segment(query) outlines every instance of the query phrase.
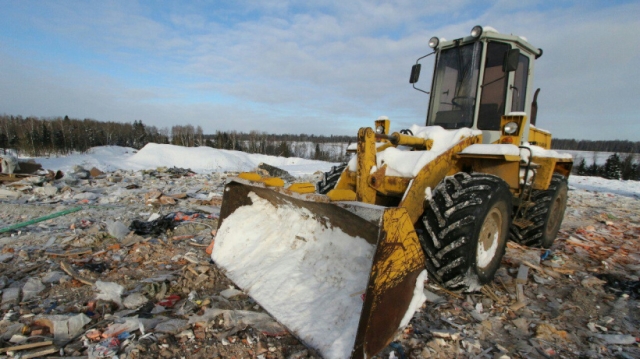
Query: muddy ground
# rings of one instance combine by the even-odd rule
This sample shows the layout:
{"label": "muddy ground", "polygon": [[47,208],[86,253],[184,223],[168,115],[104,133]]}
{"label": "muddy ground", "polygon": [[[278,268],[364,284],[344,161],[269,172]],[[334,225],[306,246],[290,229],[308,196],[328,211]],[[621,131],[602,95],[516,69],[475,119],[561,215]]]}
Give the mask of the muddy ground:
{"label": "muddy ground", "polygon": [[[0,228],[81,206],[80,210],[0,234],[0,286],[2,290],[0,348],[15,348],[7,354],[17,356],[34,351],[36,356],[69,357],[96,357],[147,358],[305,358],[318,357],[265,314],[259,305],[238,290],[210,260],[206,250],[214,238],[222,190],[227,174],[196,175],[169,171],[94,173],[94,178],[79,170],[77,174],[58,181],[26,181],[0,186]],[[494,282],[473,294],[450,293],[429,282],[425,285],[428,300],[392,344],[376,357],[388,358],[639,358],[640,350],[635,338],[640,337],[640,243],[640,203],[637,198],[570,189],[568,207],[559,237],[549,251],[530,249],[511,243]],[[166,231],[136,235],[128,228],[133,220],[146,221],[157,212],[163,218],[174,212]],[[52,345],[22,350],[15,346],[52,340]],[[75,326],[64,321],[71,317],[81,321]]]}

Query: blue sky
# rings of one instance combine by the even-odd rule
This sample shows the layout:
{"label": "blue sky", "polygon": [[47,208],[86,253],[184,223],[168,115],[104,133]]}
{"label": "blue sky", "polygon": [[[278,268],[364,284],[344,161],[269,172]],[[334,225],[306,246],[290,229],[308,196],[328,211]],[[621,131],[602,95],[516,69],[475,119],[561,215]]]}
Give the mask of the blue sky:
{"label": "blue sky", "polygon": [[[217,130],[262,131],[277,133],[357,134],[358,127],[369,126],[381,114],[391,117],[393,131],[424,121],[428,98],[408,85],[409,70],[416,58],[428,53],[427,40],[432,36],[455,38],[465,36],[475,24],[489,25],[503,32],[526,36],[533,45],[544,49],[544,56],[536,61],[535,86],[540,88],[538,125],[560,138],[640,140],[640,124],[637,103],[640,98],[640,3],[636,1],[480,1],[476,0],[426,1],[268,1],[213,1],[3,1],[0,13],[0,113],[27,116],[93,118],[102,121],[140,121],[160,128],[180,124],[201,125],[207,134]],[[431,70],[423,72],[422,81],[428,81]]]}

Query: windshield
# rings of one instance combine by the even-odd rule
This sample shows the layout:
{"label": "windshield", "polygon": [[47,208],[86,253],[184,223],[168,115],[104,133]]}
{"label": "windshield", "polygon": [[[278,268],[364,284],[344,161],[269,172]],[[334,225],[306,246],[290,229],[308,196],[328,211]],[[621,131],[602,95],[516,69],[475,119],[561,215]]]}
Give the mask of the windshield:
{"label": "windshield", "polygon": [[447,129],[453,129],[472,126],[477,89],[482,45],[479,41],[471,44],[459,46],[441,51],[437,61],[434,76],[430,106],[427,124],[441,126]]}

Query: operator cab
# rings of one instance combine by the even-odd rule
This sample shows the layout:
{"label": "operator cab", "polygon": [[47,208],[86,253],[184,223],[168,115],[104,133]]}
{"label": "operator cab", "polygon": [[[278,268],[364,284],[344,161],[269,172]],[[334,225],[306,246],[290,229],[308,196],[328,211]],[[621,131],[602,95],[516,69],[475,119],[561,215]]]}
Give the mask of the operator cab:
{"label": "operator cab", "polygon": [[[521,37],[498,33],[494,28],[477,26],[472,29],[470,36],[450,41],[441,40],[435,37],[430,40],[429,45],[433,48],[436,55],[429,107],[426,123],[430,126],[436,125],[448,129],[456,129],[466,127],[483,131],[483,143],[492,143],[500,139],[501,131],[501,116],[515,113],[531,115],[533,67],[534,60],[542,55],[542,50],[534,47]],[[410,82],[414,84],[414,89],[419,76],[420,65],[417,61],[413,68]],[[527,140],[526,135],[529,131],[528,120],[525,124],[523,141]]]}

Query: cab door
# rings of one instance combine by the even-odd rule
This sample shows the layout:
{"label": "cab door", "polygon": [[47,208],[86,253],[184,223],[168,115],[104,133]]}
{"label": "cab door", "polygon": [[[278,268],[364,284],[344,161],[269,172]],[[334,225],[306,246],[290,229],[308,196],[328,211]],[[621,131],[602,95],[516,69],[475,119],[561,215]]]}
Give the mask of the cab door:
{"label": "cab door", "polygon": [[480,98],[478,109],[476,128],[483,131],[483,143],[492,143],[498,140],[500,136],[500,124],[501,116],[514,112],[524,112],[528,115],[530,111],[530,105],[528,101],[528,95],[529,79],[532,75],[530,69],[530,55],[519,51],[517,61],[517,68],[509,70],[507,64],[507,55],[513,48],[510,43],[491,41],[487,43]]}
{"label": "cab door", "polygon": [[510,106],[510,112],[526,112],[529,116],[530,109],[530,105],[527,100],[530,71],[529,72],[530,58],[522,52],[519,55],[517,69],[513,72],[511,81],[509,85],[509,92],[511,93]]}
{"label": "cab door", "polygon": [[476,128],[483,131],[483,143],[491,143],[499,139],[500,135],[500,120],[507,110],[511,100],[508,96],[510,81],[510,73],[506,72],[504,64],[507,53],[511,50],[511,45],[507,43],[491,41],[487,43],[481,88],[481,94],[478,109]]}

